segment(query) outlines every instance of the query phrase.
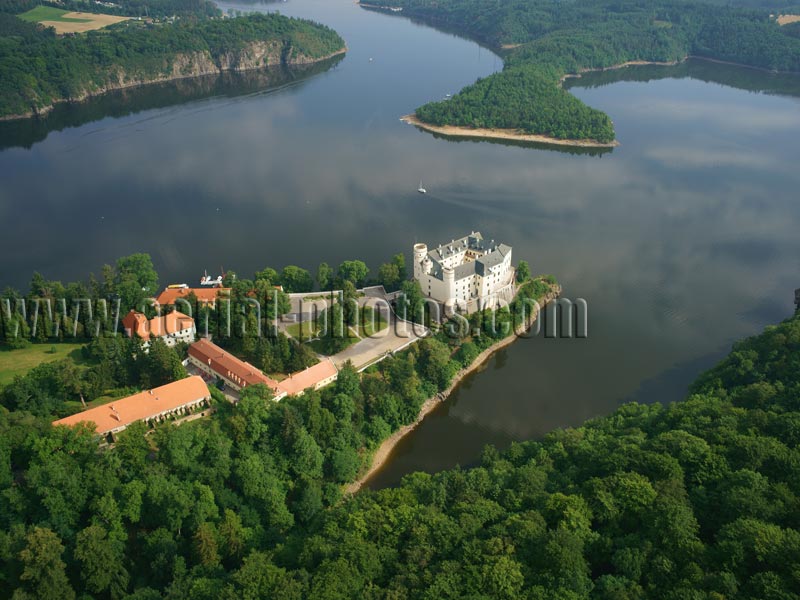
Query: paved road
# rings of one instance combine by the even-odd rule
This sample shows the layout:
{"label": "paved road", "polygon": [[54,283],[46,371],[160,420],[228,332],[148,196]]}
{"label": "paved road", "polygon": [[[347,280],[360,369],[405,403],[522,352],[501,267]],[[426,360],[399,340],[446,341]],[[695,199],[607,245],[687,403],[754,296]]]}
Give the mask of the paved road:
{"label": "paved road", "polygon": [[[331,358],[338,369],[349,360],[360,370],[411,344],[428,335],[428,330],[421,326],[397,319],[387,301],[382,298],[378,292],[383,292],[382,288],[367,288],[372,293],[358,298],[359,308],[369,307],[380,314],[384,320],[389,322],[389,326],[383,329],[372,336],[362,339]],[[292,311],[297,321],[310,319],[309,313],[311,302],[305,301],[301,312],[298,297],[292,297]],[[280,320],[279,329],[285,332],[287,327],[291,322]],[[312,303],[323,309],[326,304],[322,299]]]}
{"label": "paved road", "polygon": [[427,329],[418,325],[414,325],[408,322],[399,320],[392,314],[389,326],[377,333],[372,337],[365,338],[331,357],[338,369],[349,360],[360,370],[417,341],[428,333]]}

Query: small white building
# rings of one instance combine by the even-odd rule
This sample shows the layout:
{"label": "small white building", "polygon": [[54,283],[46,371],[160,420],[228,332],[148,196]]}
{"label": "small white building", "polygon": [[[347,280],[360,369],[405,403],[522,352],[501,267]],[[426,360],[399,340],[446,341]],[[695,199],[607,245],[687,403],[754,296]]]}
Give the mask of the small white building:
{"label": "small white building", "polygon": [[505,244],[496,244],[493,239],[487,244],[479,232],[473,233],[430,250],[425,243],[414,244],[414,277],[419,283],[424,295],[450,308],[468,312],[495,307],[500,299],[513,299],[515,270],[511,264],[512,248]]}

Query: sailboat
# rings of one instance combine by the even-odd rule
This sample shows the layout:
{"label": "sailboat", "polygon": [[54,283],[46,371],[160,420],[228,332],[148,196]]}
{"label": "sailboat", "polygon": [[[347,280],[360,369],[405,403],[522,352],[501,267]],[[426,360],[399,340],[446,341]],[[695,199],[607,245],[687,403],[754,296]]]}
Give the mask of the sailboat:
{"label": "sailboat", "polygon": [[420,182],[419,187],[417,191],[422,194],[426,194],[427,192],[427,190],[423,187],[422,180],[420,180]]}

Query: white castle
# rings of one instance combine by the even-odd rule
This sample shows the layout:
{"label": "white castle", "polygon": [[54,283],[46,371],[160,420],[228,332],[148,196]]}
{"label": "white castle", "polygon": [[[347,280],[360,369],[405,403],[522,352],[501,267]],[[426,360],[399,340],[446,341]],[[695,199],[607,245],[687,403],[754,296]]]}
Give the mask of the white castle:
{"label": "white castle", "polygon": [[511,265],[512,248],[505,244],[495,244],[493,239],[487,245],[479,231],[473,233],[429,251],[425,243],[414,244],[414,277],[419,283],[424,295],[454,309],[471,312],[485,308],[495,308],[499,299],[509,300],[513,299],[515,270]]}

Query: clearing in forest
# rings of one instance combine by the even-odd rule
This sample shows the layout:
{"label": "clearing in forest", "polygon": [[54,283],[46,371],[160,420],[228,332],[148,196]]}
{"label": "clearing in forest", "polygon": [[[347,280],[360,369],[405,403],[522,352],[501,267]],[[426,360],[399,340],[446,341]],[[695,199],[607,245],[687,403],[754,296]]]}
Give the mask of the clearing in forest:
{"label": "clearing in forest", "polygon": [[53,27],[57,34],[80,33],[92,30],[100,29],[109,25],[121,22],[130,18],[103,14],[79,12],[71,12],[48,6],[40,6],[19,15],[21,19],[32,22],[36,22],[48,27]]}
{"label": "clearing in forest", "polygon": [[779,25],[785,25],[796,22],[800,21],[800,15],[795,15],[788,14],[784,15],[780,15],[776,18]]}

